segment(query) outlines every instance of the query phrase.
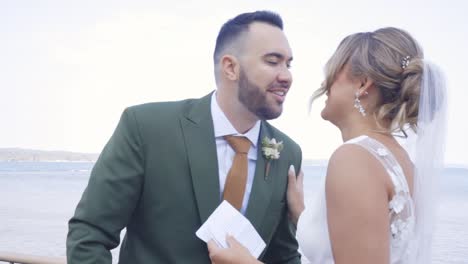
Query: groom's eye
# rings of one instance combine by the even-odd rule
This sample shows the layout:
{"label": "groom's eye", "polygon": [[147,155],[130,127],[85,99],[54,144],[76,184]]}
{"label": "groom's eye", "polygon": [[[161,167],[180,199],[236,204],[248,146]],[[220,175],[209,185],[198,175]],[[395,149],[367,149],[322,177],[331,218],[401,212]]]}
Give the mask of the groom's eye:
{"label": "groom's eye", "polygon": [[271,65],[277,65],[278,63],[278,61],[272,60],[267,60],[267,63]]}

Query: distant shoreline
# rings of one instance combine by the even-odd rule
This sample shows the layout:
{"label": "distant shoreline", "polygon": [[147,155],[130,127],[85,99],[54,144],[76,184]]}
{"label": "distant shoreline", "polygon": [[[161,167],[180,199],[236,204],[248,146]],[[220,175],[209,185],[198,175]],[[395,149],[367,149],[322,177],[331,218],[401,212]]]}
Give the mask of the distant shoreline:
{"label": "distant shoreline", "polygon": [[[67,151],[50,151],[29,149],[15,148],[0,148],[0,162],[72,162],[96,162],[99,156],[99,153],[83,153]],[[303,159],[303,166],[327,166],[329,160],[323,159]],[[459,169],[468,170],[468,164],[454,164],[449,163],[444,165],[444,168]]]}
{"label": "distant shoreline", "polygon": [[81,160],[0,160],[1,163],[94,163],[97,161]]}
{"label": "distant shoreline", "polygon": [[15,148],[0,148],[0,161],[7,162],[22,162],[26,161],[35,162],[95,162],[100,154],[92,153],[83,153],[64,151],[49,151],[29,149]]}

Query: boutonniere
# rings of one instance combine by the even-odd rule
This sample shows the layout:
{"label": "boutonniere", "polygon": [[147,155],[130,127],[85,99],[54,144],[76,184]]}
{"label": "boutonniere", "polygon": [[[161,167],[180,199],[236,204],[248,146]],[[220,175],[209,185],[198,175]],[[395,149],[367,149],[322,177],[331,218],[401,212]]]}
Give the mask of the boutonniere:
{"label": "boutonniere", "polygon": [[265,158],[267,162],[266,164],[265,179],[267,178],[269,173],[271,161],[274,160],[279,159],[281,150],[282,150],[284,146],[282,141],[277,142],[275,138],[269,139],[271,138],[265,137],[262,140],[262,149],[263,155]]}

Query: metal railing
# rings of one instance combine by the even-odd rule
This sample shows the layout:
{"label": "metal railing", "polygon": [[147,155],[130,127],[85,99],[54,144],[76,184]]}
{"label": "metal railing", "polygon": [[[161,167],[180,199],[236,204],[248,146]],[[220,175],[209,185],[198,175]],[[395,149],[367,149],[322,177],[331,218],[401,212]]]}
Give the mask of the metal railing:
{"label": "metal railing", "polygon": [[66,264],[67,262],[65,257],[48,257],[31,255],[21,254],[10,252],[0,252],[0,263],[2,262],[6,262],[12,264]]}

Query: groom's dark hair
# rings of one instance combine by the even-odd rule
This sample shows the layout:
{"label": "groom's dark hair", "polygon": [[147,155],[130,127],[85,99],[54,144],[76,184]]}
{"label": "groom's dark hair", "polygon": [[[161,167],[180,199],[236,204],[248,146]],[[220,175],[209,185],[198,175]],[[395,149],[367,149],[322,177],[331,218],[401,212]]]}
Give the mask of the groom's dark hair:
{"label": "groom's dark hair", "polygon": [[283,31],[283,22],[281,17],[277,14],[273,12],[269,11],[255,11],[257,12],[244,13],[237,16],[227,21],[221,28],[217,37],[216,42],[215,49],[213,57],[215,66],[218,63],[223,53],[229,45],[234,43],[240,35],[248,30],[249,25],[254,22],[263,22],[279,28]]}

